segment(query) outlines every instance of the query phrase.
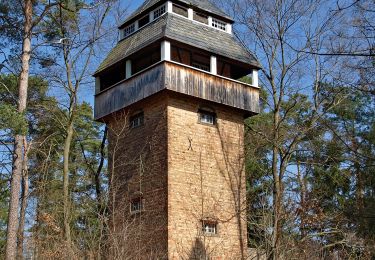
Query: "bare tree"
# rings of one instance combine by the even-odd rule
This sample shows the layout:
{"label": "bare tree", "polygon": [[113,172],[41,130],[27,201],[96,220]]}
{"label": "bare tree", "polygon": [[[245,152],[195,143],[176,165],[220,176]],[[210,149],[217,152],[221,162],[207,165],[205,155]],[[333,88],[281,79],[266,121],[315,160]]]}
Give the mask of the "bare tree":
{"label": "bare tree", "polygon": [[[259,137],[264,139],[271,148],[269,155],[271,166],[270,172],[273,182],[272,208],[273,212],[272,234],[270,242],[271,249],[268,253],[270,259],[279,259],[285,256],[288,238],[283,242],[283,232],[288,215],[288,201],[285,195],[286,184],[289,178],[289,169],[293,164],[292,158],[299,149],[298,144],[312,132],[324,113],[336,106],[346,96],[336,93],[333,99],[321,94],[322,82],[328,79],[333,67],[326,67],[326,61],[313,52],[322,48],[322,38],[324,34],[330,27],[330,23],[321,26],[317,21],[319,16],[324,14],[323,8],[326,1],[300,1],[294,0],[282,1],[274,0],[268,1],[245,0],[231,2],[232,10],[246,30],[239,28],[237,35],[241,41],[255,51],[262,66],[261,84],[269,98],[263,100],[265,111],[268,115],[264,122],[248,125],[251,131]],[[270,125],[269,132],[264,132],[262,125]],[[312,96],[311,103],[308,97]]]}
{"label": "bare tree", "polygon": [[[9,209],[7,233],[6,259],[13,259],[16,257],[18,218],[19,200],[22,175],[22,170],[27,163],[23,163],[24,157],[24,152],[25,148],[23,144],[26,139],[25,134],[17,134],[14,139],[14,146],[13,161],[11,185],[11,196],[9,204]],[[23,37],[21,60],[21,70],[18,87],[18,112],[21,114],[25,112],[27,104],[29,74],[31,53],[32,51],[31,42],[33,35],[33,28],[38,25],[50,8],[56,4],[51,2],[43,7],[45,8],[38,17],[33,20],[33,12],[34,4],[32,0],[25,0],[22,7],[24,16]]]}
{"label": "bare tree", "polygon": [[111,30],[107,28],[107,18],[115,2],[116,1],[104,1],[92,6],[77,6],[68,1],[67,5],[63,3],[56,8],[50,17],[50,25],[54,26],[58,29],[57,34],[61,40],[61,44],[55,49],[58,54],[61,54],[61,59],[57,59],[57,64],[64,76],[57,75],[52,79],[63,89],[67,96],[67,101],[65,105],[67,109],[65,122],[62,122],[65,133],[63,152],[63,194],[64,216],[64,235],[68,250],[72,255],[72,238],[70,225],[71,217],[71,205],[70,180],[71,147],[74,134],[77,115],[77,108],[80,103],[78,95],[80,94],[82,86],[93,81],[87,80],[90,76],[92,61],[96,53],[99,42],[105,38]]}

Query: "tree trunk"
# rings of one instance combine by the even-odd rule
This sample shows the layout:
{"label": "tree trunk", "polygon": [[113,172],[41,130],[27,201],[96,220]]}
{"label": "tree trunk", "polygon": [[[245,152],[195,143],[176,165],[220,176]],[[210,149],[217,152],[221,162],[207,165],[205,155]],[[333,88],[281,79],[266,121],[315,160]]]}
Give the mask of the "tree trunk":
{"label": "tree trunk", "polygon": [[271,258],[274,260],[278,259],[279,252],[279,248],[280,226],[280,221],[281,195],[282,197],[281,190],[280,175],[279,171],[278,162],[279,150],[277,146],[278,138],[279,138],[278,127],[280,119],[278,110],[275,110],[274,115],[274,139],[272,163],[272,172],[274,181],[273,184],[273,205],[274,209],[273,224],[273,232],[271,244],[272,250]]}
{"label": "tree trunk", "polygon": [[[13,160],[12,175],[10,193],[10,197],[8,218],[7,235],[6,254],[5,259],[12,260],[16,258],[17,237],[18,221],[19,201],[22,172],[23,160],[22,156],[23,152],[23,143],[25,136],[19,134],[15,136]],[[19,82],[18,112],[22,113],[26,110],[27,100],[29,69],[29,65],[31,53],[32,22],[33,4],[31,0],[25,0],[24,10],[25,20],[21,61],[22,67]]]}
{"label": "tree trunk", "polygon": [[28,155],[29,149],[28,147],[26,138],[25,137],[24,144],[25,150],[24,154],[23,167],[22,191],[21,198],[22,202],[21,203],[20,217],[18,231],[17,255],[17,259],[23,260],[23,252],[24,236],[24,232],[26,213],[28,199],[29,189],[28,168]]}
{"label": "tree trunk", "polygon": [[70,203],[69,180],[69,159],[71,144],[73,137],[73,123],[70,119],[69,124],[67,130],[67,135],[65,140],[63,156],[63,190],[64,212],[64,231],[65,241],[67,245],[68,253],[71,254],[71,244],[70,219]]}
{"label": "tree trunk", "polygon": [[104,132],[103,137],[100,148],[100,161],[96,172],[94,178],[95,185],[96,195],[98,206],[98,212],[99,214],[103,214],[103,206],[102,193],[101,184],[100,175],[104,166],[105,156],[105,145],[107,140],[108,128],[106,125]]}

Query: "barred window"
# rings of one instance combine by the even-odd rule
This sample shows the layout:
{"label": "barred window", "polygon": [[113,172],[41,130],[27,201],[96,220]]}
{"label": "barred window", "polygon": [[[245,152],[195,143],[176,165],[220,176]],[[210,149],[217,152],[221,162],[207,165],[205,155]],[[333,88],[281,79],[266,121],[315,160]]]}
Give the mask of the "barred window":
{"label": "barred window", "polygon": [[133,199],[130,204],[130,212],[133,213],[138,213],[144,210],[144,204],[143,199],[142,197],[138,197],[138,198]]}
{"label": "barred window", "polygon": [[164,5],[160,7],[154,11],[154,19],[156,19],[163,15],[166,11],[166,6]]}
{"label": "barred window", "polygon": [[203,220],[202,223],[202,233],[206,235],[214,235],[218,234],[217,226],[217,222]]}
{"label": "barred window", "polygon": [[203,110],[199,110],[199,121],[204,124],[215,125],[216,121],[216,115],[215,113]]}
{"label": "barred window", "polygon": [[133,33],[134,33],[135,29],[135,24],[133,23],[134,24],[130,25],[123,30],[123,34],[124,38],[128,36]]}
{"label": "barred window", "polygon": [[212,27],[225,31],[226,31],[226,23],[223,22],[216,19],[212,19]]}
{"label": "barred window", "polygon": [[132,128],[136,128],[142,126],[144,123],[144,113],[142,112],[140,113],[139,113],[135,115],[130,118],[130,127]]}

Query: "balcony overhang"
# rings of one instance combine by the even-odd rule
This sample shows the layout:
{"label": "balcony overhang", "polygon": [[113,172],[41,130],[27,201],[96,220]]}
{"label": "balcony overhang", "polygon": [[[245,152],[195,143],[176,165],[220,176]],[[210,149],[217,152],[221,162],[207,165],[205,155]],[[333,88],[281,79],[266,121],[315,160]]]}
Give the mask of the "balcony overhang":
{"label": "balcony overhang", "polygon": [[216,75],[182,64],[170,61],[162,61],[109,88],[95,95],[95,119],[101,121],[107,116],[155,94],[164,91],[171,91],[213,102],[241,110],[247,115],[253,115],[259,113],[259,88],[234,80]]}

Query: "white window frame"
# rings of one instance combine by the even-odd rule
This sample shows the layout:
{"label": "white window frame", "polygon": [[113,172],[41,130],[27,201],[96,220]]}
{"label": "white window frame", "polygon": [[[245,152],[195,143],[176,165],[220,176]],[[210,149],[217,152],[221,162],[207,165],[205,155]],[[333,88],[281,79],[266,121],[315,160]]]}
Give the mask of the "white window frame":
{"label": "white window frame", "polygon": [[211,26],[215,28],[223,31],[227,31],[227,23],[224,22],[215,18],[212,18]]}
{"label": "white window frame", "polygon": [[159,18],[164,15],[167,11],[167,9],[166,4],[164,4],[160,6],[152,12],[153,14],[153,20],[155,20]]}
{"label": "white window frame", "polygon": [[211,125],[215,125],[216,123],[216,117],[215,113],[203,110],[199,110],[199,122],[205,124]]}
{"label": "white window frame", "polygon": [[128,26],[123,29],[123,38],[125,38],[129,36],[135,32],[136,30],[135,31],[136,27],[135,29],[135,23],[132,24]]}
{"label": "white window frame", "polygon": [[207,221],[203,220],[202,223],[202,233],[205,235],[217,235],[218,233],[218,226],[217,222]]}

